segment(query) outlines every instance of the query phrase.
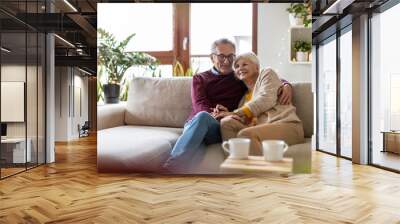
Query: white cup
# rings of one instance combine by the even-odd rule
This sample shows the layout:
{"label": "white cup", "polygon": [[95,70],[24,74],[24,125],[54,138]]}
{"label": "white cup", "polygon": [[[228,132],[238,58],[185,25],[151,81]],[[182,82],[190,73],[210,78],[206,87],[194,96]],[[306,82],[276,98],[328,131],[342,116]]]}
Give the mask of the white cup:
{"label": "white cup", "polygon": [[262,142],[263,150],[263,154],[266,161],[280,161],[283,159],[283,155],[284,153],[288,148],[288,146],[284,141],[280,140],[265,140],[263,141]]}
{"label": "white cup", "polygon": [[226,141],[225,140],[222,144],[222,148],[229,154],[229,158],[236,159],[247,159],[249,154],[250,139],[244,138],[233,138]]}

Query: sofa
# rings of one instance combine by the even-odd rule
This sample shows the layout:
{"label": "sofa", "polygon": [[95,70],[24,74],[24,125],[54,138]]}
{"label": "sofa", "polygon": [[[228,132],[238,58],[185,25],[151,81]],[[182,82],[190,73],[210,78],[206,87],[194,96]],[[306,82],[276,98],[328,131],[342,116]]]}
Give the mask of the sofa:
{"label": "sofa", "polygon": [[[184,124],[191,110],[191,77],[157,78],[136,77],[131,81],[127,103],[99,105],[98,110],[97,157],[97,167],[99,172],[160,172],[161,165],[165,162],[176,141],[182,132]],[[313,131],[313,97],[310,83],[292,83],[294,93],[293,102],[297,109],[297,114],[303,122],[305,137],[305,143],[290,146],[283,156],[294,158],[294,173],[309,173],[311,169],[311,138]],[[199,151],[189,163],[190,167],[179,172],[185,174],[221,174],[219,167],[226,157],[220,144],[212,144]]]}

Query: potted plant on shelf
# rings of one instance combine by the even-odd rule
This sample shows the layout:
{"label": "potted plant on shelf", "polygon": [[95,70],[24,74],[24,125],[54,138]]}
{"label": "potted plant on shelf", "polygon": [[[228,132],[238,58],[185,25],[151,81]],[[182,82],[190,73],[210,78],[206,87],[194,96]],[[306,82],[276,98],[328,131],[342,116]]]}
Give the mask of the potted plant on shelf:
{"label": "potted plant on shelf", "polygon": [[[107,76],[107,83],[103,85],[104,97],[105,103],[119,103],[120,97],[121,87],[127,88],[127,81],[124,74],[131,66],[137,65],[146,66],[153,70],[158,63],[155,58],[145,53],[139,52],[126,52],[126,47],[131,40],[131,39],[135,34],[130,35],[121,42],[117,41],[113,34],[112,34],[100,28],[98,29],[99,39],[98,55],[99,65],[104,67],[105,72]],[[126,94],[123,94],[122,98],[126,98]]]}
{"label": "potted plant on shelf", "polygon": [[311,23],[311,6],[310,2],[306,2],[308,3],[291,3],[289,8],[286,9],[289,13],[289,19],[291,26],[301,26],[308,27]]}
{"label": "potted plant on shelf", "polygon": [[299,41],[295,41],[294,46],[294,50],[296,53],[296,61],[299,62],[304,62],[308,61],[309,57],[308,55],[311,50],[311,43],[306,41],[301,41],[301,40]]}

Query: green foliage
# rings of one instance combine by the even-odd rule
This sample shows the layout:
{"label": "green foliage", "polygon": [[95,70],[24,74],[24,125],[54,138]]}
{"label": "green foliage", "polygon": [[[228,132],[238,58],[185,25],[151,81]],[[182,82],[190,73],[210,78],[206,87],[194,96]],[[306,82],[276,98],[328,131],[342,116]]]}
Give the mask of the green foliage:
{"label": "green foliage", "polygon": [[302,18],[304,26],[307,27],[311,24],[311,3],[312,2],[308,1],[305,3],[291,3],[290,7],[286,9],[289,13],[294,14],[295,17]]}
{"label": "green foliage", "polygon": [[144,66],[148,67],[153,70],[155,69],[158,62],[155,58],[145,53],[141,52],[126,52],[126,48],[132,38],[135,34],[130,35],[122,41],[118,42],[114,36],[114,35],[108,32],[103,29],[99,28],[98,30],[99,38],[99,48],[98,46],[99,64],[104,66],[106,72],[108,76],[107,81],[108,83],[117,84],[122,84],[126,82],[124,74],[131,66],[138,65]]}
{"label": "green foliage", "polygon": [[162,75],[161,70],[156,71],[158,70],[154,70],[153,72],[152,70],[151,76],[154,77],[161,77]]}
{"label": "green foliage", "polygon": [[98,101],[103,100],[104,102],[104,98],[103,85],[102,85],[100,80],[101,80],[103,76],[104,68],[103,66],[98,66],[97,81],[97,102],[100,102]]}
{"label": "green foliage", "polygon": [[128,95],[129,86],[129,82],[125,82],[123,86],[122,84],[121,94],[120,95],[120,100],[123,101],[127,101]]}
{"label": "green foliage", "polygon": [[99,80],[97,80],[97,102],[101,101],[100,100],[104,101],[104,98],[103,87]]}
{"label": "green foliage", "polygon": [[310,42],[302,41],[295,41],[294,46],[294,50],[297,52],[310,52],[311,50],[311,44]]}
{"label": "green foliage", "polygon": [[192,76],[198,73],[199,68],[196,68],[194,71],[190,66],[186,71],[185,76]]}
{"label": "green foliage", "polygon": [[190,67],[186,70],[186,73],[184,70],[182,64],[178,61],[177,61],[174,66],[173,69],[173,76],[192,76],[196,74],[197,74],[198,70],[198,68],[194,70]]}

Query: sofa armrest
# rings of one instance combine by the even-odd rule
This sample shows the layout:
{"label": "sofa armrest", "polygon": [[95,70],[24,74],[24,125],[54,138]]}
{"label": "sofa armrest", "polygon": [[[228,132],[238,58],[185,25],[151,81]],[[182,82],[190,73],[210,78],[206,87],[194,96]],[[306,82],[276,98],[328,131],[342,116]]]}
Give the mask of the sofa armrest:
{"label": "sofa armrest", "polygon": [[99,105],[97,108],[97,127],[98,131],[104,129],[121,126],[125,125],[124,121],[126,104],[124,103],[121,103],[117,104],[113,104]]}

